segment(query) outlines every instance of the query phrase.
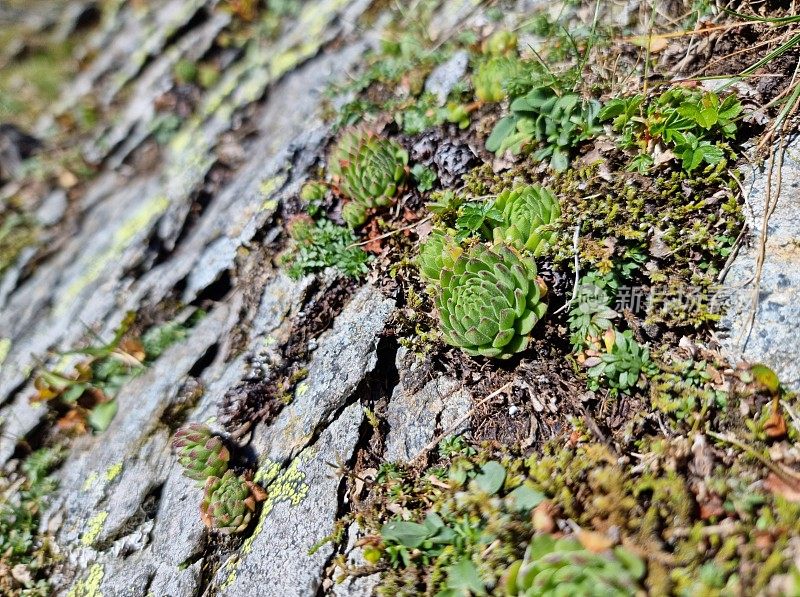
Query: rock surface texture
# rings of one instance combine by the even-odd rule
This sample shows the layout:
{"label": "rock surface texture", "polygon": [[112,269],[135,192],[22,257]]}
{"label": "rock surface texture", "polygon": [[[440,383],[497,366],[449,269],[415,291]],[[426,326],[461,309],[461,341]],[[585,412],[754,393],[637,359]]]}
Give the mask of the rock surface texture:
{"label": "rock surface texture", "polygon": [[772,367],[787,386],[796,390],[800,389],[800,373],[794,341],[800,317],[800,280],[798,236],[800,229],[800,145],[796,139],[774,153],[762,167],[745,170],[746,215],[749,228],[748,240],[732,263],[723,288],[730,305],[723,324],[725,334],[723,345],[735,359],[764,363]]}
{"label": "rock surface texture", "polygon": [[[309,555],[310,547],[333,531],[333,522],[348,508],[341,493],[342,474],[330,464],[352,460],[364,420],[362,399],[369,383],[394,368],[396,347],[384,347],[380,336],[395,304],[370,285],[354,290],[328,330],[310,337],[306,379],[296,387],[293,401],[272,421],[247,432],[259,480],[269,493],[254,529],[235,549],[213,544],[197,513],[201,489],[184,477],[170,452],[169,439],[178,423],[170,413],[180,409],[181,419],[216,422],[223,397],[242,385],[270,374],[270,346],[285,344],[309,305],[311,279],[295,282],[270,267],[269,243],[281,232],[272,223],[283,201],[296,195],[333,133],[322,121],[323,89],[346,79],[346,74],[380,37],[380,16],[371,30],[356,25],[372,4],[363,0],[322,0],[305,3],[270,43],[253,44],[246,53],[233,54],[220,76],[153,162],[138,164],[153,149],[152,136],[160,123],[156,100],[168,89],[176,62],[200,59],[232,18],[212,0],[172,0],[166,3],[124,4],[106,16],[86,44],[85,52],[96,56],[66,90],[52,114],[67,112],[91,95],[102,109],[114,109],[115,117],[100,125],[80,150],[100,169],[78,203],[71,228],[50,239],[55,249],[29,276],[22,275],[31,253],[23,252],[0,283],[0,460],[7,461],[18,443],[41,423],[47,409],[28,403],[33,390],[27,375],[49,351],[68,350],[84,337],[87,324],[102,337],[110,334],[129,310],[142,311],[169,300],[204,306],[208,314],[186,340],[174,346],[118,396],[120,411],[105,434],[78,439],[58,473],[59,489],[40,525],[54,533],[66,564],[53,582],[62,594],[119,596],[224,594],[229,595],[310,595],[330,585],[328,565],[335,549],[330,544]],[[386,393],[399,417],[389,450],[396,457],[408,457],[442,427],[440,411],[461,415],[469,408],[469,395],[453,393],[453,382],[440,379],[407,396],[401,384]],[[463,54],[439,71],[428,86],[444,96],[467,66]],[[39,222],[58,222],[66,208],[63,193],[55,192],[40,206]],[[471,3],[455,3],[442,9],[450,29],[470,15]],[[408,399],[420,404],[435,397],[420,427],[405,419]],[[202,388],[200,399],[186,404],[187,388]],[[45,137],[52,122],[48,115],[37,132]]]}
{"label": "rock surface texture", "polygon": [[[385,3],[362,0],[315,0],[303,3],[271,39],[226,55],[226,66],[163,146],[152,142],[165,123],[155,106],[169,87],[176,63],[201,59],[233,17],[216,9],[219,0],[168,0],[164,2],[126,2],[104,15],[83,52],[94,57],[35,131],[45,139],[54,119],[91,96],[99,109],[114,112],[79,149],[98,170],[77,202],[67,207],[63,191],[53,191],[39,207],[39,222],[56,223],[68,211],[67,225],[44,232],[49,251],[30,269],[33,252],[24,250],[0,279],[0,464],[12,457],[20,441],[36,433],[48,410],[32,403],[31,371],[51,354],[75,348],[86,336],[87,327],[108,338],[129,311],[154,312],[167,303],[202,307],[208,314],[140,376],[125,385],[118,396],[119,413],[104,434],[79,436],[56,475],[60,485],[40,525],[54,534],[64,564],[52,581],[59,594],[75,597],[226,595],[230,596],[369,595],[375,577],[352,578],[334,588],[332,560],[348,543],[315,545],[335,531],[334,522],[349,511],[344,465],[352,464],[370,423],[367,406],[382,403],[388,428],[380,457],[386,460],[414,460],[441,434],[462,429],[473,398],[458,380],[418,367],[414,355],[383,334],[396,309],[395,300],[372,283],[349,286],[331,321],[319,321],[320,296],[344,283],[332,273],[293,281],[274,266],[281,211],[319,167],[334,132],[323,116],[328,85],[344,82],[367,50],[379,43]],[[800,372],[793,341],[800,319],[800,254],[797,243],[800,232],[800,143],[788,146],[780,171],[769,164],[747,179],[750,238],[733,262],[724,284],[735,292],[723,342],[731,354],[772,365],[788,385],[800,389]],[[182,475],[168,444],[175,429],[186,420],[204,422],[243,446],[267,497],[242,540],[227,542],[208,533],[197,512],[202,489]],[[297,353],[306,372],[275,417],[247,417],[250,397]],[[410,148],[419,160],[461,176],[475,158],[466,148],[434,143]],[[467,70],[468,55],[459,53],[435,70],[424,86],[442,103]],[[435,22],[443,38],[475,16],[476,1],[443,2]],[[41,18],[69,30],[57,14],[42,13]],[[765,226],[767,234],[762,268],[758,249]],[[89,3],[78,2],[64,18],[81,13]]]}

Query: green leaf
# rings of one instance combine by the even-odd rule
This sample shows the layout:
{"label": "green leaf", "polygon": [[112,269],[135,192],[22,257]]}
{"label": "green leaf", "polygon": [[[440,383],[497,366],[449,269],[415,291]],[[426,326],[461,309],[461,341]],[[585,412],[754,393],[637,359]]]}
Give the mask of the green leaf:
{"label": "green leaf", "polygon": [[517,117],[513,115],[509,115],[498,121],[486,142],[486,150],[492,152],[496,152],[500,151],[504,140],[515,131],[517,123]]}
{"label": "green leaf", "polygon": [[480,473],[475,477],[475,481],[480,489],[490,495],[497,493],[502,487],[506,477],[506,470],[499,462],[493,461],[488,461],[481,469]]}
{"label": "green leaf", "polygon": [[487,595],[485,587],[474,564],[469,559],[463,559],[456,564],[447,568],[447,585],[448,589],[457,591],[462,595]]}
{"label": "green leaf", "polygon": [[385,524],[381,529],[381,535],[385,541],[389,541],[400,544],[409,548],[418,548],[430,535],[430,530],[427,526],[418,523],[402,521],[392,521]]}
{"label": "green leaf", "polygon": [[567,170],[569,166],[569,158],[567,154],[563,150],[559,149],[554,149],[552,155],[550,164],[553,169],[558,172],[563,172]]}
{"label": "green leaf", "polygon": [[508,498],[512,504],[515,511],[527,511],[533,509],[545,500],[545,495],[527,484],[518,487],[508,494]]}
{"label": "green leaf", "polygon": [[779,393],[780,385],[779,378],[771,368],[763,364],[755,364],[750,367],[750,371],[753,376],[755,381],[770,393],[775,394]]}
{"label": "green leaf", "polygon": [[72,403],[76,401],[91,385],[87,383],[75,383],[77,384],[70,385],[66,391],[61,395],[61,400],[66,403]]}
{"label": "green leaf", "polygon": [[411,170],[412,174],[417,182],[417,187],[421,192],[425,192],[431,190],[437,178],[436,173],[431,169],[421,164],[417,164]]}
{"label": "green leaf", "polygon": [[104,432],[110,424],[117,412],[118,406],[116,399],[96,405],[90,412],[87,420],[91,427],[98,432]]}

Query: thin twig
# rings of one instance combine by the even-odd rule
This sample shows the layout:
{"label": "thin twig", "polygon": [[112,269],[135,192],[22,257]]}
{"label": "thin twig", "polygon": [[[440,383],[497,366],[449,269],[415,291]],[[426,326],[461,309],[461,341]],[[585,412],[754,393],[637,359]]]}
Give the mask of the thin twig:
{"label": "thin twig", "polygon": [[580,273],[579,268],[579,240],[581,224],[582,222],[580,218],[579,219],[574,230],[573,239],[574,266],[575,272],[573,291],[570,300],[553,313],[557,314],[566,309],[574,302],[577,296]]}
{"label": "thin twig", "polygon": [[[781,192],[781,178],[783,158],[785,150],[785,138],[782,134],[777,149],[773,146],[767,175],[765,205],[762,220],[762,228],[759,235],[759,246],[753,283],[753,288],[750,313],[748,315],[745,326],[739,336],[736,344],[743,353],[749,340],[758,310],[760,285],[766,253],[766,248],[769,220],[778,202]],[[774,193],[773,201],[773,172],[777,162],[777,188]]]}
{"label": "thin twig", "polygon": [[784,481],[793,483],[797,483],[800,478],[800,474],[792,470],[780,467],[758,452],[753,448],[733,437],[718,433],[709,430],[705,433],[712,438],[737,448],[750,457],[754,458]]}
{"label": "thin twig", "polygon": [[421,220],[400,228],[391,231],[370,239],[357,243],[352,244],[347,247],[348,249],[365,245],[375,241],[384,239],[398,233],[421,225],[432,219],[432,215]]}

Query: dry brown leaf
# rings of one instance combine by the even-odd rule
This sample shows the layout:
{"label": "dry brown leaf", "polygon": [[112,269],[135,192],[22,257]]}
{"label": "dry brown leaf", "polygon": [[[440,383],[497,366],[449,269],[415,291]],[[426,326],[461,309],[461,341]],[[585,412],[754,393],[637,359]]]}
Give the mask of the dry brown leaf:
{"label": "dry brown leaf", "polygon": [[556,527],[555,521],[552,514],[553,510],[552,504],[548,501],[543,501],[535,508],[532,514],[532,524],[537,531],[544,533],[551,533]]}
{"label": "dry brown leaf", "polygon": [[605,535],[594,531],[581,530],[577,533],[577,537],[582,546],[586,549],[595,553],[602,553],[614,546],[614,541]]}
{"label": "dry brown leaf", "polygon": [[781,439],[785,437],[787,432],[787,426],[784,417],[780,412],[777,403],[773,403],[773,410],[770,416],[764,425],[764,430],[767,436],[772,439]]}
{"label": "dry brown leaf", "polygon": [[662,51],[668,47],[669,43],[669,38],[663,36],[655,35],[650,36],[644,35],[629,38],[627,41],[643,48],[649,48],[650,53],[657,53]]}
{"label": "dry brown leaf", "polygon": [[784,498],[791,502],[800,503],[800,483],[788,481],[771,471],[763,483],[764,488],[771,492]]}

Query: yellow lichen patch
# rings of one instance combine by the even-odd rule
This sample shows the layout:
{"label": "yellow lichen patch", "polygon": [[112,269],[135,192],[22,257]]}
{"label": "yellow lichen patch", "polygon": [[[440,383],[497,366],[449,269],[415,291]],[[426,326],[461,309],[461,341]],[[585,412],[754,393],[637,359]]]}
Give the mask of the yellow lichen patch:
{"label": "yellow lichen patch", "polygon": [[82,491],[89,491],[98,479],[98,475],[96,471],[92,471],[87,477],[82,486]]}
{"label": "yellow lichen patch", "polygon": [[85,288],[99,277],[110,262],[121,254],[142,230],[146,228],[152,221],[166,210],[170,201],[164,196],[157,196],[149,199],[137,210],[135,214],[118,228],[109,247],[94,258],[87,264],[82,275],[72,282],[66,289],[58,305],[54,310],[56,314],[62,313],[68,308],[74,304],[76,299]]}
{"label": "yellow lichen patch", "polygon": [[7,357],[9,353],[11,348],[12,342],[10,338],[0,338],[0,366],[4,362]]}
{"label": "yellow lichen patch", "polygon": [[111,482],[119,475],[123,468],[122,462],[118,462],[105,469],[104,477],[107,482]]}
{"label": "yellow lichen patch", "polygon": [[102,593],[100,590],[100,585],[104,576],[104,571],[102,565],[98,564],[91,565],[88,575],[84,578],[79,580],[72,586],[66,597],[102,597]]}
{"label": "yellow lichen patch", "polygon": [[265,211],[274,210],[277,206],[277,201],[272,197],[275,193],[287,180],[287,173],[281,173],[263,181],[259,187],[259,192],[265,200],[262,204],[261,209]]}
{"label": "yellow lichen patch", "polygon": [[301,397],[306,394],[309,390],[310,386],[307,382],[302,382],[297,386],[296,390],[296,394],[295,392],[296,397]]}
{"label": "yellow lichen patch", "polygon": [[99,535],[108,516],[108,512],[103,511],[96,514],[87,524],[86,529],[81,538],[81,544],[88,547],[92,545]]}
{"label": "yellow lichen patch", "polygon": [[281,472],[279,463],[268,460],[259,469],[254,477],[254,481],[259,483],[266,487],[267,497],[263,504],[261,515],[252,535],[244,541],[239,558],[233,558],[225,564],[224,570],[229,572],[228,576],[223,584],[222,589],[229,587],[236,580],[236,575],[241,558],[251,552],[256,539],[260,534],[270,513],[278,503],[287,502],[293,507],[298,505],[308,496],[309,486],[305,481],[306,475],[298,467],[309,461],[314,452],[310,449],[304,451],[294,459],[286,469]]}

